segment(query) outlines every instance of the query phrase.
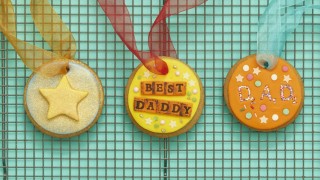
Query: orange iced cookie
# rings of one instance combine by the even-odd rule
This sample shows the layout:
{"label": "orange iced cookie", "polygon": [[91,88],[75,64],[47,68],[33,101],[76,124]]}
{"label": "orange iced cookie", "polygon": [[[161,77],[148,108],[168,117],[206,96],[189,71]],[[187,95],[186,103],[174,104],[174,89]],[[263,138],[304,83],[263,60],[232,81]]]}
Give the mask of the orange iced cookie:
{"label": "orange iced cookie", "polygon": [[256,61],[256,55],[251,55],[236,63],[228,74],[226,80],[224,91],[224,97],[231,112],[240,122],[253,129],[260,131],[271,131],[279,129],[288,125],[297,117],[303,105],[304,95],[303,83],[300,76],[294,67],[281,58],[275,68],[271,70],[265,69],[258,65]]}

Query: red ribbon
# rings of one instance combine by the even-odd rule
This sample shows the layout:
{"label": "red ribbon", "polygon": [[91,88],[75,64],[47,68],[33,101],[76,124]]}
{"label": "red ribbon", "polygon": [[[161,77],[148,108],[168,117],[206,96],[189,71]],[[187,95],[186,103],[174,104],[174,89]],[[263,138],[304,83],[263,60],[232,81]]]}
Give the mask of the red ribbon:
{"label": "red ribbon", "polygon": [[176,57],[176,51],[171,40],[169,31],[168,27],[166,23],[166,18],[170,17],[171,15],[175,15],[181,12],[195,7],[205,2],[207,0],[167,0],[153,24],[149,33],[148,39],[148,43],[150,51],[140,51],[137,49],[136,42],[134,34],[133,27],[129,12],[125,4],[125,0],[98,0],[100,5],[109,19],[115,31],[127,47],[143,64],[148,70],[156,74],[164,75],[168,73],[168,67],[166,63],[158,57],[161,56],[165,56]]}

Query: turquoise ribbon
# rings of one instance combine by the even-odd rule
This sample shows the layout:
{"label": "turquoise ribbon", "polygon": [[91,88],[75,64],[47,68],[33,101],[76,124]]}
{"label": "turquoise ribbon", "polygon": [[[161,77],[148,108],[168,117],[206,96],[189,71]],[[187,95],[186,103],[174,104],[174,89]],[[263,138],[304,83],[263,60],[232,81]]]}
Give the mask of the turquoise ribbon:
{"label": "turquoise ribbon", "polygon": [[288,35],[290,35],[300,23],[302,19],[304,13],[306,9],[320,9],[320,5],[304,5],[306,0],[271,0],[267,8],[259,20],[257,38],[257,61],[259,65],[267,69],[273,69],[277,65],[278,59],[285,45]]}

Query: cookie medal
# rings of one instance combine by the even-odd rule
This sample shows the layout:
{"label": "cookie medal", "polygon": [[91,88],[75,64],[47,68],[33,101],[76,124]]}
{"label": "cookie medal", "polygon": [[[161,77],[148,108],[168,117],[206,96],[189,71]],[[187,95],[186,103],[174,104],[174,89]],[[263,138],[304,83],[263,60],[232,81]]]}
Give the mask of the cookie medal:
{"label": "cookie medal", "polygon": [[302,6],[290,11],[286,14],[282,14],[284,8],[294,8],[293,4],[278,0],[272,0],[259,21],[258,40],[258,49],[256,55],[251,55],[242,59],[232,67],[226,78],[224,89],[224,96],[226,103],[234,117],[247,126],[258,131],[273,131],[285,127],[294,121],[298,116],[303,106],[304,98],[304,88],[302,80],[296,69],[289,63],[283,59],[279,58],[285,43],[287,35],[292,32],[299,23],[306,8],[316,8],[313,6]]}
{"label": "cookie medal", "polygon": [[167,0],[151,28],[149,35],[149,44],[150,52],[140,51],[137,49],[132,24],[128,10],[123,0],[115,1],[98,0],[102,8],[105,12],[116,32],[127,47],[142,63],[134,71],[131,75],[127,84],[125,94],[125,102],[128,113],[134,124],[142,131],[150,135],[163,138],[172,137],[186,132],[193,127],[201,115],[204,103],[204,94],[201,81],[193,69],[183,62],[176,58],[176,52],[170,38],[168,27],[166,23],[166,18],[170,16],[202,4],[205,0],[196,0],[180,8],[176,8],[176,1],[172,0]]}
{"label": "cookie medal", "polygon": [[233,67],[227,75],[224,91],[224,97],[231,112],[240,122],[253,129],[260,131],[272,131],[286,126],[292,122],[298,115],[303,105],[304,95],[303,83],[296,69],[283,59],[279,59],[277,65],[271,70],[263,68],[256,62],[256,55],[251,55],[241,60],[236,64]]}
{"label": "cookie medal", "polygon": [[31,0],[30,5],[30,9],[32,17],[36,26],[43,38],[48,44],[53,51],[47,51],[23,41],[17,38],[15,16],[11,2],[9,1],[1,1],[1,19],[1,31],[7,38],[21,58],[25,65],[33,71],[26,85],[24,93],[24,104],[27,115],[33,124],[42,132],[51,136],[61,138],[66,138],[78,135],[90,129],[96,122],[101,114],[104,101],[104,95],[102,86],[100,80],[92,69],[83,63],[74,59],[76,48],[76,44],[72,34],[48,2],[47,0]]}

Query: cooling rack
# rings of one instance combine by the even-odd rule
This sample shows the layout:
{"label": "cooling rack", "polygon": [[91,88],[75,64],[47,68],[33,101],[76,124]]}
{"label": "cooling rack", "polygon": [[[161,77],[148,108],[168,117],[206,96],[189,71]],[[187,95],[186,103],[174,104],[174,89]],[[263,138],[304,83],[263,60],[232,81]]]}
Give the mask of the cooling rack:
{"label": "cooling rack", "polygon": [[[105,90],[105,103],[102,116],[94,127],[80,136],[67,139],[56,139],[43,134],[34,127],[26,116],[23,106],[23,92],[27,79],[31,73],[24,65],[4,36],[0,37],[1,125],[1,164],[0,177],[5,180],[20,179],[196,179],[320,179],[320,11],[307,10],[303,22],[289,38],[282,56],[295,66],[303,78],[305,86],[305,102],[303,110],[295,122],[284,129],[270,133],[260,133],[248,129],[231,116],[223,98],[223,89],[224,79],[232,65],[245,56],[256,52],[256,35],[258,18],[268,4],[267,0],[210,0],[204,5],[168,19],[172,38],[180,59],[192,66],[199,75],[203,83],[206,96],[203,114],[195,127],[185,134],[167,139],[154,138],[142,133],[131,123],[124,106],[124,92],[127,81],[134,68],[140,63],[126,48],[114,32],[114,30],[95,0],[67,1],[50,1],[53,6],[70,28],[77,42],[78,49],[76,57],[93,68],[101,79]],[[147,49],[147,35],[152,23],[162,6],[163,0],[152,1],[126,0],[133,21],[139,49]],[[29,0],[12,0],[17,14],[18,37],[41,47],[49,48],[36,32],[29,10]]]}

